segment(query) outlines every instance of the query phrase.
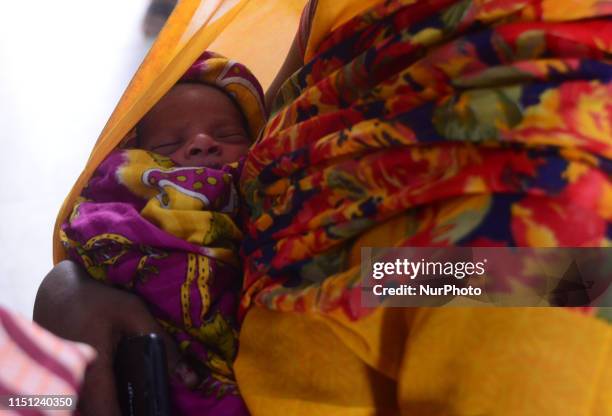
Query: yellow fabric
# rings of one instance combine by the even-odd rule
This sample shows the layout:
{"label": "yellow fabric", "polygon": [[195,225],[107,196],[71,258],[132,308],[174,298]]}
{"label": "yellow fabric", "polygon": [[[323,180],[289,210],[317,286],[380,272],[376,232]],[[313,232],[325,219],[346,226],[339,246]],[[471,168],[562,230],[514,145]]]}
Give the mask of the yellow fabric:
{"label": "yellow fabric", "polygon": [[[122,140],[142,117],[176,82],[204,50],[209,49],[237,60],[252,70],[264,89],[268,86],[281,64],[289,48],[296,30],[304,0],[181,0],[124,93],[99,137],[83,171],[62,205],[55,224],[53,239],[53,258],[54,264],[66,258],[59,237],[59,227],[66,219],[76,199],[98,165]],[[257,29],[257,36],[235,36],[241,33],[250,33]]]}
{"label": "yellow fabric", "polygon": [[[349,321],[343,311],[337,310],[328,314],[274,312],[255,305],[248,313],[240,334],[240,349],[234,369],[241,391],[253,416],[368,415],[470,416],[475,415],[500,416],[612,415],[612,328],[609,324],[565,309],[541,308],[422,308],[418,309],[382,308],[356,321]],[[399,241],[409,226],[404,216],[393,218],[361,235],[354,245],[348,261],[349,267],[359,267],[361,248]]]}
{"label": "yellow fabric", "polygon": [[605,323],[563,310],[530,308],[518,309],[382,309],[357,323],[345,321],[342,314],[330,316],[273,312],[257,307],[249,311],[241,333],[241,346],[235,368],[241,391],[253,415],[441,415],[612,415],[612,371],[612,330]]}
{"label": "yellow fabric", "polygon": [[306,0],[267,0],[263,1],[255,0],[247,3],[241,12],[210,45],[208,49],[220,53],[246,65],[255,75],[265,90],[271,83],[286,55],[296,30],[299,17]]}
{"label": "yellow fabric", "polygon": [[314,14],[308,40],[306,47],[304,59],[306,63],[313,55],[316,48],[323,39],[333,30],[357,15],[369,9],[383,0],[317,0],[317,7]]}

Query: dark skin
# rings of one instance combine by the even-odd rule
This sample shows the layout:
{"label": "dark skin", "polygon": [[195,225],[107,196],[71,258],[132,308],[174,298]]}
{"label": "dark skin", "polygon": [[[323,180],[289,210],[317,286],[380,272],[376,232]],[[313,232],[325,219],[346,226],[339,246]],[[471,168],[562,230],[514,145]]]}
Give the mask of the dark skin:
{"label": "dark skin", "polygon": [[173,340],[165,333],[139,298],[129,293],[94,281],[76,262],[64,261],[56,265],[40,284],[35,303],[33,317],[34,321],[51,332],[66,339],[87,343],[95,348],[98,354],[94,362],[88,367],[83,387],[79,399],[79,409],[84,415],[101,416],[105,415],[112,416],[121,414],[117,402],[112,366],[114,353],[120,339],[125,336],[155,333],[162,337],[166,346],[168,368],[170,373],[189,386],[195,386],[199,382],[197,375],[183,363]]}
{"label": "dark skin", "polygon": [[220,168],[224,164],[236,161],[248,151],[251,141],[245,127],[244,118],[240,110],[227,94],[214,87],[200,84],[183,83],[175,86],[144,116],[137,128],[138,142],[136,146],[169,157],[179,166]]}
{"label": "dark skin", "polygon": [[[39,325],[64,338],[89,344],[98,352],[98,356],[86,371],[83,388],[79,396],[79,409],[84,416],[120,416],[115,389],[112,365],[115,350],[121,337],[149,333],[156,333],[162,336],[166,345],[169,373],[180,379],[189,387],[195,387],[200,381],[196,373],[183,362],[174,341],[162,330],[145,305],[137,296],[94,280],[77,263],[67,260],[56,265],[41,283],[36,298],[33,318]],[[181,84],[174,87],[142,120],[138,127],[139,139],[135,146],[166,155],[182,166],[201,166],[216,167],[236,160],[247,152],[250,144],[242,115],[234,102],[226,95],[215,88],[192,84]],[[283,82],[303,64],[295,40],[286,60],[266,94],[266,104],[270,103]],[[181,123],[172,123],[173,115],[185,121]],[[217,128],[224,120],[227,124],[225,130]],[[210,117],[211,122],[198,120]]]}

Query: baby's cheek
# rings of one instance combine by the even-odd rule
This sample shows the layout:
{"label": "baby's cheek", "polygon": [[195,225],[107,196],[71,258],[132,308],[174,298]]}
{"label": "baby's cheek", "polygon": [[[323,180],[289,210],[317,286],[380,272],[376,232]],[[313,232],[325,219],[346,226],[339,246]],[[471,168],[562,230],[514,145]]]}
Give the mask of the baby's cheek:
{"label": "baby's cheek", "polygon": [[243,156],[247,155],[249,148],[248,143],[243,145],[239,145],[228,147],[227,151],[223,152],[224,158],[224,163],[229,163],[237,161]]}

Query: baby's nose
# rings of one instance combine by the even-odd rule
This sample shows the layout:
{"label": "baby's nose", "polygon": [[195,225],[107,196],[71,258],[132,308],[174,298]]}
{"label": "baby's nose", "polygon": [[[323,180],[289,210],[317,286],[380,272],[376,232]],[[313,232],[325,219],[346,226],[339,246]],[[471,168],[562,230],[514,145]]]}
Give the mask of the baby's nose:
{"label": "baby's nose", "polygon": [[186,144],[186,156],[191,157],[213,155],[217,155],[221,152],[221,148],[211,136],[207,134],[201,133],[193,136]]}
{"label": "baby's nose", "polygon": [[211,167],[216,164],[216,160],[222,155],[222,147],[210,135],[204,134],[197,134],[190,138],[179,151],[175,161],[184,166],[206,166]]}

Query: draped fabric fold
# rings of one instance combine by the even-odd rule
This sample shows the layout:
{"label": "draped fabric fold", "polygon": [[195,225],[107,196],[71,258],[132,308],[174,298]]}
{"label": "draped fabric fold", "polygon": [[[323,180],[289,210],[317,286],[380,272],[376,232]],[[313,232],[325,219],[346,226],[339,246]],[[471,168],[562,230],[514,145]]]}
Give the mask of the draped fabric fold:
{"label": "draped fabric fold", "polygon": [[340,307],[356,318],[362,313],[356,302],[360,292],[359,260],[354,252],[362,246],[362,235],[378,233],[377,246],[471,246],[579,247],[608,246],[611,238],[612,109],[612,65],[607,58],[612,50],[612,32],[607,2],[594,2],[591,10],[550,17],[540,1],[386,1],[341,26],[319,44],[316,55],[282,87],[262,139],[250,151],[241,181],[250,216],[244,250],[246,265],[244,309],[253,301],[274,310],[327,310]]}
{"label": "draped fabric fold", "polygon": [[[385,1],[347,20],[344,6],[359,2],[318,0],[305,49],[305,65],[282,86],[261,140],[251,149],[240,184],[250,213],[243,248],[246,270],[241,347],[235,367],[242,394],[254,415],[312,414],[375,415],[505,415],[610,414],[612,399],[607,383],[612,372],[612,329],[596,309],[575,310],[528,308],[481,309],[467,308],[370,309],[361,307],[360,247],[472,245],[476,246],[583,247],[611,245],[612,68],[612,9],[607,1],[556,2],[544,0]],[[266,375],[268,363],[275,363],[273,376]]]}

